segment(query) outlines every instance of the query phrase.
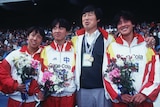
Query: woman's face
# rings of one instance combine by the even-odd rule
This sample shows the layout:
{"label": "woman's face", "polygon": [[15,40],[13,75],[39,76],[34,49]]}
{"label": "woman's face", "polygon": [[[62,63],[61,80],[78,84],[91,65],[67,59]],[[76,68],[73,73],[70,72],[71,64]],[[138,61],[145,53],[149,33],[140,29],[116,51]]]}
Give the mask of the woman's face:
{"label": "woman's face", "polygon": [[32,31],[28,36],[28,46],[31,48],[35,48],[35,49],[39,48],[40,44],[41,45],[43,37],[41,36],[39,32]]}
{"label": "woman's face", "polygon": [[124,37],[126,34],[126,36],[131,34],[132,32],[133,34],[133,30],[134,26],[130,20],[125,20],[125,19],[121,17],[120,20],[117,25],[117,28],[120,34],[121,33]]}
{"label": "woman's face", "polygon": [[59,24],[60,23],[56,24],[56,26],[52,28],[52,36],[53,36],[55,41],[64,41],[66,36],[68,32],[67,32],[66,28],[62,27],[61,28]]}

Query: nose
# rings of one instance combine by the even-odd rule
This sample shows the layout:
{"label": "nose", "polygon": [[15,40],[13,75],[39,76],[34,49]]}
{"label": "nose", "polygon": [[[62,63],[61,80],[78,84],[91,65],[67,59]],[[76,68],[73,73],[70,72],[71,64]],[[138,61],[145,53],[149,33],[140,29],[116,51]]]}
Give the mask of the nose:
{"label": "nose", "polygon": [[36,35],[32,38],[35,40],[39,37]]}
{"label": "nose", "polygon": [[122,21],[121,26],[125,26],[125,23],[123,22]]}

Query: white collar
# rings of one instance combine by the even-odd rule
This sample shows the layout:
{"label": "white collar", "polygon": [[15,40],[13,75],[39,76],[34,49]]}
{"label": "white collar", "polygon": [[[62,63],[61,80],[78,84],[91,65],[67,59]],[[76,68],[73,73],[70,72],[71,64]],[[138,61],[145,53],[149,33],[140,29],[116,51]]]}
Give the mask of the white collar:
{"label": "white collar", "polygon": [[91,45],[91,44],[96,37],[97,39],[100,34],[99,30],[97,29],[96,31],[91,34],[90,34],[87,32],[85,32],[85,37],[89,45]]}

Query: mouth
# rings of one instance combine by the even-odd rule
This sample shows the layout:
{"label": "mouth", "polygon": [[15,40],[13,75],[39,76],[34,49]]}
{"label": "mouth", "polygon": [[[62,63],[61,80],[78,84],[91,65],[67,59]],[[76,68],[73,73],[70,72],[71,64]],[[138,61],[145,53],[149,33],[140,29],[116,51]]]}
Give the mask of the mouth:
{"label": "mouth", "polygon": [[37,43],[36,42],[32,42],[32,45],[36,45]]}
{"label": "mouth", "polygon": [[120,29],[122,30],[120,31],[124,32],[128,30],[128,27],[126,26]]}
{"label": "mouth", "polygon": [[85,25],[89,25],[89,22],[85,22]]}

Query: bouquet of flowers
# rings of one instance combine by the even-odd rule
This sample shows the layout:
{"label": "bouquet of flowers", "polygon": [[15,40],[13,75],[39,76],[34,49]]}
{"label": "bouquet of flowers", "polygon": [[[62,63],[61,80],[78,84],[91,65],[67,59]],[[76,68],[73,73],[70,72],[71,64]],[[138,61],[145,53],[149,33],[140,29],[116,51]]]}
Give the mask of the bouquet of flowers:
{"label": "bouquet of flowers", "polygon": [[[39,61],[35,60],[34,60],[26,54],[22,55],[18,57],[15,57],[13,60],[14,65],[17,71],[17,75],[20,75],[21,79],[21,81],[24,85],[25,84],[27,92],[29,89],[29,85],[32,79],[34,79],[34,76],[35,78],[38,74]],[[21,93],[21,97],[23,101],[26,101],[28,96],[28,94],[26,93]]]}
{"label": "bouquet of flowers", "polygon": [[117,85],[118,89],[120,92],[120,94],[128,94],[133,95],[135,90],[133,86],[133,82],[136,80],[132,79],[131,74],[133,72],[138,72],[138,65],[137,63],[133,63],[133,61],[132,57],[127,58],[126,56],[126,58],[122,57],[119,55],[117,55],[117,58],[114,58],[110,60],[110,64],[107,67],[107,69],[105,75],[106,76],[108,72],[109,79],[113,82],[113,83]]}
{"label": "bouquet of flowers", "polygon": [[45,70],[43,74],[42,83],[43,83],[42,87],[44,92],[44,99],[53,93],[54,93],[58,94],[62,92],[65,88],[66,87],[70,85],[69,80],[72,80],[74,78],[73,73],[69,72],[65,69],[61,69],[57,70],[59,69],[54,69],[53,71]]}

